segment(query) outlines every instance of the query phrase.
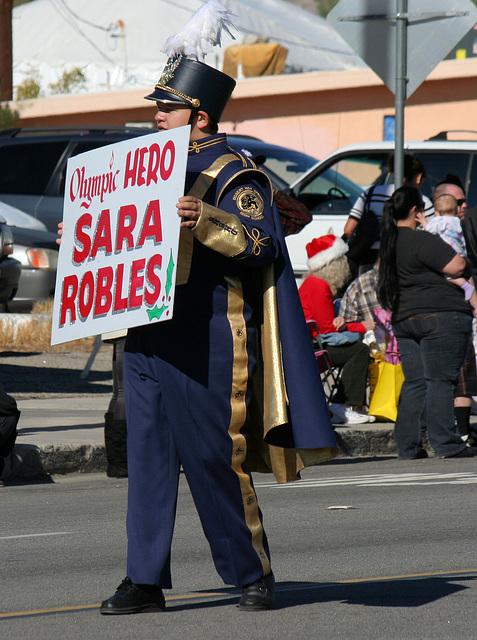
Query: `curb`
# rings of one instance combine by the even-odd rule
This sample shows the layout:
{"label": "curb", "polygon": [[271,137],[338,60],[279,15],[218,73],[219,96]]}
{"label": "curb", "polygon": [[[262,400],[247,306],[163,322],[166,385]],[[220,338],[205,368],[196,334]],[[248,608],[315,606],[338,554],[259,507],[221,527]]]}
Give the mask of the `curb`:
{"label": "curb", "polygon": [[[104,445],[91,445],[87,444],[75,445],[47,445],[41,446],[25,444],[17,444],[11,455],[11,472],[13,476],[24,478],[42,475],[50,475],[74,473],[86,473],[105,472],[107,464]],[[337,438],[341,446],[341,450],[337,457],[371,457],[397,455],[394,439],[394,425],[373,426],[367,427],[363,425],[359,428],[336,428]]]}
{"label": "curb", "polygon": [[75,473],[90,473],[106,471],[106,457],[104,445],[49,445],[41,446],[22,444],[17,444],[14,448],[10,458],[11,462],[11,474],[16,477],[27,478],[35,476]]}
{"label": "curb", "polygon": [[394,438],[394,423],[380,425],[379,427],[362,425],[358,428],[336,428],[335,433],[338,443],[342,450],[337,457],[368,457],[397,455],[397,451]]}

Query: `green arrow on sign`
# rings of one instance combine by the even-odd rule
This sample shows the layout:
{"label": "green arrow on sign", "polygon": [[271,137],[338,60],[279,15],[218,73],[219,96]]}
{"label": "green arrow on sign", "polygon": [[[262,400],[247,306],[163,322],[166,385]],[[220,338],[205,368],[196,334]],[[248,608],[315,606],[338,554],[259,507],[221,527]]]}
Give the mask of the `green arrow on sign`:
{"label": "green arrow on sign", "polygon": [[[166,299],[168,298],[172,285],[174,269],[174,264],[172,251],[171,249],[170,257],[167,269],[167,275],[165,289],[166,295]],[[152,309],[148,309],[147,312],[150,321],[156,318],[159,320],[163,314],[169,307],[169,305],[162,305],[161,309],[156,306]]]}

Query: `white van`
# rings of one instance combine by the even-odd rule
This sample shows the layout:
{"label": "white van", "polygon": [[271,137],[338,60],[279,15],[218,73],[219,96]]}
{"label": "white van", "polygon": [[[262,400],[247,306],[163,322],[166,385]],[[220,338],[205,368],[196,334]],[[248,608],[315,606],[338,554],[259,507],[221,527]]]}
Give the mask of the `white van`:
{"label": "white van", "polygon": [[[296,197],[310,209],[314,219],[298,234],[287,237],[287,243],[295,273],[297,278],[307,271],[306,262],[306,244],[314,238],[330,233],[341,236],[351,208],[362,191],[373,185],[384,183],[388,172],[387,164],[389,156],[394,150],[394,142],[377,142],[351,145],[339,149],[315,165],[290,186]],[[423,193],[429,197],[436,184],[445,178],[446,174],[454,174],[460,179],[466,192],[469,207],[477,203],[477,133],[472,135],[476,141],[450,140],[452,136],[465,134],[470,136],[473,132],[444,132],[427,141],[405,143],[405,152],[413,154],[423,162],[427,175],[423,185]]]}

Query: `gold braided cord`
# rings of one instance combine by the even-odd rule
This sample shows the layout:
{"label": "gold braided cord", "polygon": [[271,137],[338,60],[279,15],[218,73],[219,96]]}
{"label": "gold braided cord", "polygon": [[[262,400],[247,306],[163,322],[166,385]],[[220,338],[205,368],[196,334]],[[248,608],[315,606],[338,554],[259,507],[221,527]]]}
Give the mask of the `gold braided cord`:
{"label": "gold braided cord", "polygon": [[188,148],[189,151],[193,151],[196,153],[200,153],[200,151],[209,147],[219,144],[223,142],[223,137],[221,137],[221,138],[210,141],[209,141],[202,143],[195,141],[194,141],[191,146],[190,144]]}
{"label": "gold braided cord", "polygon": [[192,98],[176,90],[166,86],[160,84],[156,84],[155,89],[163,90],[169,92],[182,98],[191,104],[194,108],[198,108],[200,105],[200,100],[196,98]]}

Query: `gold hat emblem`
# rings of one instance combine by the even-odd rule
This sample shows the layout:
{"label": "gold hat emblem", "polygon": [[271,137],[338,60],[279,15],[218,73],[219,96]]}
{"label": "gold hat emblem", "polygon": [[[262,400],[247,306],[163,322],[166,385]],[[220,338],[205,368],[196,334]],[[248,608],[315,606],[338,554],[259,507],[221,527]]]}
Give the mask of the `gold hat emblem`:
{"label": "gold hat emblem", "polygon": [[164,68],[161,76],[158,82],[159,85],[167,85],[174,76],[174,73],[178,67],[182,59],[182,55],[178,55],[180,56],[174,58],[170,58],[167,62]]}

